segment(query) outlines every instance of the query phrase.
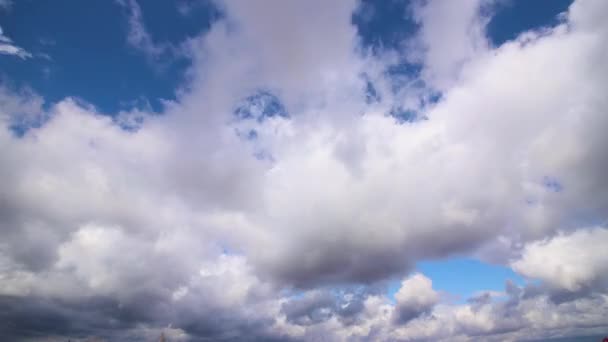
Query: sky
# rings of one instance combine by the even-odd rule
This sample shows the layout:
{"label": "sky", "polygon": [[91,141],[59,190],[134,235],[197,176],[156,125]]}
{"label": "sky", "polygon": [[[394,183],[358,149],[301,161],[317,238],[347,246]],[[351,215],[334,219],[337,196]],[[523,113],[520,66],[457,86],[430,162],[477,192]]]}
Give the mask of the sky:
{"label": "sky", "polygon": [[601,0],[339,0],[169,0],[59,1],[0,0],[0,329],[0,341],[157,341],[162,334],[167,341],[592,341],[608,335],[608,134],[608,2]]}

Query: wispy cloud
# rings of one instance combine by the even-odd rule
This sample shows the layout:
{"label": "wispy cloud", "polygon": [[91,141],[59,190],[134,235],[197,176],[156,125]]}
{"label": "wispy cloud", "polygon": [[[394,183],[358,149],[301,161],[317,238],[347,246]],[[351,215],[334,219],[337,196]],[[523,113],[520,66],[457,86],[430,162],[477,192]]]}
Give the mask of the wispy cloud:
{"label": "wispy cloud", "polygon": [[127,41],[129,45],[145,54],[151,61],[157,62],[166,54],[170,54],[172,49],[171,44],[155,42],[150,34],[147,30],[144,24],[142,11],[140,6],[136,0],[116,0],[116,2],[126,10],[129,29],[127,37]]}
{"label": "wispy cloud", "polygon": [[32,58],[32,54],[24,49],[14,44],[12,40],[3,33],[2,27],[0,27],[0,54],[16,56],[22,59]]}
{"label": "wispy cloud", "polygon": [[11,0],[0,0],[0,10],[10,10],[13,4]]}

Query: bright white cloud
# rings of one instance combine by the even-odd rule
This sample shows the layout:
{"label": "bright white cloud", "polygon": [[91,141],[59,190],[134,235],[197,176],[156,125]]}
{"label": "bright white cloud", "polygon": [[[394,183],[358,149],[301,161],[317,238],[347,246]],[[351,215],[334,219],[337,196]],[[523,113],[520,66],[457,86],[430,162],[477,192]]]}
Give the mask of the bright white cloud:
{"label": "bright white cloud", "polygon": [[521,259],[512,262],[512,267],[519,273],[532,278],[541,279],[553,286],[572,291],[576,291],[596,285],[608,286],[608,253],[602,252],[608,241],[608,230],[600,228],[586,230],[580,230],[567,235],[559,235],[551,239],[531,243],[524,248]]}

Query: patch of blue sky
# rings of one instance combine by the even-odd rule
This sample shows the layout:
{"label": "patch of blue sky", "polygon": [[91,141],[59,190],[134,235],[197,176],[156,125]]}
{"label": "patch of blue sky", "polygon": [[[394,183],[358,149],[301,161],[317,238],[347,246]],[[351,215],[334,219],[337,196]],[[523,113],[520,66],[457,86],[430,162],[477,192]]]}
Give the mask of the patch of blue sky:
{"label": "patch of blue sky", "polygon": [[391,89],[392,93],[398,95],[396,98],[401,98],[400,94],[404,92],[408,93],[413,91],[419,94],[414,102],[407,105],[403,103],[393,103],[391,109],[388,114],[396,119],[397,123],[411,123],[428,119],[424,113],[429,106],[438,102],[441,98],[442,94],[439,92],[428,88],[424,81],[419,77],[423,65],[407,63],[399,63],[388,67],[385,73],[390,81]]}
{"label": "patch of blue sky", "polygon": [[379,92],[371,81],[367,80],[366,81],[365,91],[366,103],[368,104],[377,103],[381,102],[382,98],[381,94]]}
{"label": "patch of blue sky", "polygon": [[143,14],[143,23],[150,35],[159,41],[178,42],[182,41],[187,38],[198,36],[203,31],[208,31],[214,22],[223,17],[221,10],[210,0],[182,1],[138,0],[138,4],[141,6]]}
{"label": "patch of blue sky", "polygon": [[263,122],[266,118],[278,116],[283,117],[289,117],[288,113],[285,107],[278,97],[269,91],[264,90],[260,90],[247,97],[237,105],[234,114],[237,118],[242,120],[253,119],[259,122]]}
{"label": "patch of blue sky", "polygon": [[562,184],[557,178],[549,176],[544,176],[542,182],[543,185],[547,190],[558,193],[563,191],[564,188]]}
{"label": "patch of blue sky", "polygon": [[37,117],[32,119],[28,114],[20,113],[12,113],[13,118],[10,123],[8,127],[12,134],[18,137],[22,137],[31,129],[40,127],[45,123],[49,116],[41,114]]}
{"label": "patch of blue sky", "polygon": [[[501,292],[505,290],[505,285],[508,279],[518,285],[524,285],[524,278],[519,275],[509,268],[504,266],[485,263],[475,259],[462,257],[456,257],[447,259],[434,261],[427,261],[419,262],[416,266],[416,271],[421,273],[432,280],[434,289],[455,296],[457,303],[464,303],[469,298],[484,291],[492,291]],[[399,289],[400,285],[400,281],[394,281],[389,285],[388,292],[389,297],[394,301],[394,295]]]}
{"label": "patch of blue sky", "polygon": [[364,50],[370,50],[373,52],[381,52],[385,50],[396,50],[400,49],[404,41],[415,33],[417,25],[412,19],[408,12],[410,2],[403,0],[388,0],[384,1],[362,0],[357,10],[353,13],[352,22],[356,27]]}
{"label": "patch of blue sky", "polygon": [[244,141],[250,142],[253,149],[252,154],[256,159],[265,161],[274,162],[274,158],[270,151],[266,150],[262,145],[257,144],[259,133],[257,129],[259,125],[269,118],[276,117],[288,118],[289,116],[287,109],[278,97],[273,93],[267,90],[261,89],[242,99],[236,106],[233,113],[235,120],[235,134]]}
{"label": "patch of blue sky", "polygon": [[[33,122],[29,120],[13,120],[8,127],[14,136],[23,137],[30,129],[35,128],[41,127],[44,122],[43,120]],[[19,114],[21,113],[16,113],[15,117],[24,117]]]}
{"label": "patch of blue sky", "polygon": [[418,121],[427,119],[428,118],[416,110],[398,107],[394,107],[390,110],[389,115],[395,119],[397,123],[401,124],[408,123],[413,123]]}
{"label": "patch of blue sky", "polygon": [[[128,45],[127,38],[129,30],[127,12],[114,1],[89,1],[67,0],[60,3],[51,1],[15,1],[10,11],[0,11],[0,22],[4,31],[20,46],[35,56],[25,60],[3,56],[0,60],[0,77],[9,80],[17,87],[29,87],[43,96],[50,104],[69,96],[79,98],[95,106],[101,113],[112,114],[131,108],[147,108],[157,112],[162,110],[163,99],[175,99],[175,92],[185,81],[184,75],[191,62],[186,57],[168,61],[160,69],[148,63],[145,54]],[[182,15],[173,2],[149,1],[140,1],[144,22],[153,40],[177,44],[185,39],[208,29],[213,21],[217,20],[220,13],[209,5],[197,7],[186,16]],[[168,19],[172,19],[170,25],[166,25]]]}
{"label": "patch of blue sky", "polygon": [[486,33],[493,45],[498,46],[507,41],[515,39],[518,35],[526,31],[546,27],[554,26],[560,22],[559,15],[567,10],[574,0],[509,0],[497,2],[497,6],[493,10],[493,15],[486,29]]}
{"label": "patch of blue sky", "polygon": [[425,84],[419,77],[420,73],[422,70],[422,65],[405,62],[402,62],[397,64],[391,65],[385,70],[385,74],[390,81],[391,91],[395,94],[405,88],[425,88]]}

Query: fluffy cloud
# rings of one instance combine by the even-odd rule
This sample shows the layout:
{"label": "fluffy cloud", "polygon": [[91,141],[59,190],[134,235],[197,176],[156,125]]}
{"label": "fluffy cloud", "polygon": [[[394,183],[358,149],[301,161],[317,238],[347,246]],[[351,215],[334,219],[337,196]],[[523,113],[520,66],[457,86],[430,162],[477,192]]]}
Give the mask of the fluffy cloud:
{"label": "fluffy cloud", "polygon": [[399,290],[395,295],[396,303],[396,321],[400,323],[406,323],[424,313],[428,313],[439,300],[439,296],[432,288],[432,281],[421,274],[415,274],[410,278],[403,281]]}
{"label": "fluffy cloud", "polygon": [[[113,118],[97,114],[92,107],[69,98],[43,110],[41,98],[28,93],[0,92],[0,167],[3,183],[0,195],[0,316],[8,325],[0,331],[3,338],[34,339],[41,334],[59,338],[149,339],[163,330],[174,339],[193,340],[403,340],[482,339],[502,341],[599,330],[606,327],[605,255],[600,248],[606,229],[580,230],[581,222],[604,222],[608,211],[606,108],[608,25],[601,19],[608,9],[602,0],[579,0],[572,5],[562,24],[544,32],[529,32],[495,49],[486,45],[480,8],[485,2],[472,1],[454,11],[447,2],[422,2],[413,10],[422,27],[411,46],[418,46],[423,78],[444,93],[440,101],[424,108],[427,120],[399,123],[388,112],[399,92],[371,104],[366,101],[364,72],[374,81],[390,83],[390,75],[382,71],[394,61],[362,54],[351,18],[357,2],[269,2],[265,6],[244,1],[219,3],[226,15],[207,34],[187,42],[193,61],[191,80],[174,102],[167,102],[162,116],[130,111]],[[523,275],[544,281],[542,287],[509,285],[500,299],[482,296],[462,305],[445,302],[423,274],[406,277],[417,261],[457,254],[473,255],[510,265]],[[387,279],[405,278],[393,301],[384,294]],[[553,301],[556,289],[577,292],[569,301]],[[126,2],[136,25],[141,15],[135,2]],[[147,45],[151,38],[135,34],[134,43]],[[448,47],[442,43],[445,32],[453,36]],[[279,116],[268,105],[283,108]]]}
{"label": "fluffy cloud", "polygon": [[521,259],[517,260],[512,263],[513,268],[522,275],[537,279],[541,279],[552,286],[574,292],[594,286],[601,286],[605,291],[608,285],[608,254],[602,252],[602,248],[608,243],[608,230],[600,228],[585,230],[580,230],[567,235],[558,235],[549,240],[540,241],[531,243],[524,248]]}

